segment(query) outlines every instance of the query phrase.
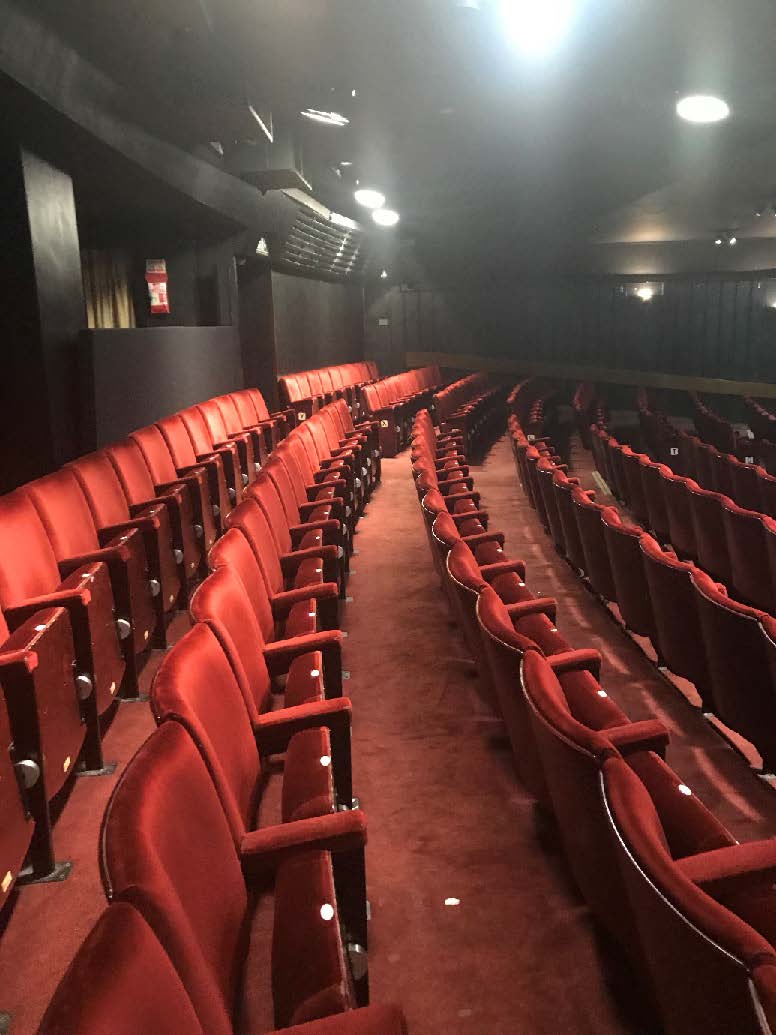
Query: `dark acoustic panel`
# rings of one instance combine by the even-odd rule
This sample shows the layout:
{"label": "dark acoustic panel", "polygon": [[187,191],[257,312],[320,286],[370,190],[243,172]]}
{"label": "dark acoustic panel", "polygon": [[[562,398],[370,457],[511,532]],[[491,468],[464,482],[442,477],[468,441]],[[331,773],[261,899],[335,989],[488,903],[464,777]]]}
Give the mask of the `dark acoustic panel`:
{"label": "dark acoustic panel", "polygon": [[123,437],[133,430],[210,397],[244,387],[241,351],[235,327],[170,327],[84,331],[81,336],[83,450],[98,448]]}
{"label": "dark acoustic panel", "polygon": [[363,293],[360,285],[336,283],[291,275],[272,271],[272,283],[277,367],[280,374],[344,363],[358,361],[364,358],[364,314]]}

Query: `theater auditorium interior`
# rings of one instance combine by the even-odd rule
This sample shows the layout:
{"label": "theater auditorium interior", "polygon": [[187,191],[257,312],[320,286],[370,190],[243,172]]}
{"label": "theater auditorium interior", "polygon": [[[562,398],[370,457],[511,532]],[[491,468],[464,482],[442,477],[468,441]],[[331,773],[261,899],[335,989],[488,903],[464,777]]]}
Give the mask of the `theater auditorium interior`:
{"label": "theater auditorium interior", "polygon": [[0,2],[0,1035],[764,1035],[776,1033],[776,12],[771,0],[174,0]]}

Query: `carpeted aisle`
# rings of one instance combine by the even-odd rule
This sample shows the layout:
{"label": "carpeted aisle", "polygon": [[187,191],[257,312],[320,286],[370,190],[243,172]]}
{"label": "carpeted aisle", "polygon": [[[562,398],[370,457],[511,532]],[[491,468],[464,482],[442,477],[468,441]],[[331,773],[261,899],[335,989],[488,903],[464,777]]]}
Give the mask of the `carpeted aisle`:
{"label": "carpeted aisle", "polygon": [[[600,948],[587,908],[572,887],[553,838],[539,838],[532,803],[517,783],[500,725],[478,695],[478,683],[442,607],[406,454],[383,463],[383,482],[359,527],[344,627],[349,632],[345,657],[352,676],[348,689],[354,700],[354,783],[369,820],[368,876],[372,911],[370,965],[373,1000],[395,999],[405,1006],[411,1032],[479,1035],[654,1032],[654,1024],[636,1021],[640,998],[629,977],[616,969],[616,957]],[[508,489],[501,446],[491,462],[473,472],[489,503],[503,512]],[[490,470],[501,488],[484,487]]]}

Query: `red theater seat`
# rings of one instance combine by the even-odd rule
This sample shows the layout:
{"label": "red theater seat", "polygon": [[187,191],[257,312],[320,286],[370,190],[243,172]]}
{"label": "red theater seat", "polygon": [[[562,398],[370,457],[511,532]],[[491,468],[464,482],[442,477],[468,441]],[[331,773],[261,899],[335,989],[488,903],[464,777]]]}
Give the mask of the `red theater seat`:
{"label": "red theater seat", "polygon": [[773,705],[776,694],[776,672],[772,668],[774,646],[764,626],[770,621],[765,613],[732,600],[703,572],[696,570],[692,578],[695,609],[699,618],[713,696],[715,714],[727,725],[747,738],[759,751],[767,768],[773,770],[776,765],[776,716]]}
{"label": "red theater seat", "polygon": [[175,466],[177,478],[193,474],[198,475],[203,468],[207,473],[209,493],[219,530],[223,527],[223,522],[233,506],[234,490],[230,492],[222,456],[211,452],[199,455],[195,451],[193,444],[186,427],[179,415],[173,415],[157,422],[157,426],[164,439]]}
{"label": "red theater seat", "polygon": [[[316,546],[280,556],[264,513],[258,502],[247,499],[233,511],[228,520],[228,527],[240,530],[250,544],[264,577],[267,591],[275,617],[295,624],[297,611],[317,611],[318,627],[325,629],[337,628],[338,622],[338,559],[336,546]],[[313,632],[314,626],[306,631]]]}
{"label": "red theater seat", "polygon": [[101,452],[82,457],[65,467],[74,473],[85,496],[101,538],[118,536],[136,530],[142,533],[157,618],[156,625],[157,635],[155,646],[165,646],[165,616],[176,606],[181,590],[181,580],[178,573],[178,559],[174,552],[170,516],[163,502],[157,501],[131,512],[120,481],[107,453]]}
{"label": "red theater seat", "polygon": [[637,956],[637,942],[622,883],[608,841],[608,829],[599,791],[600,769],[605,759],[619,750],[628,755],[636,751],[654,750],[663,753],[669,736],[662,724],[654,720],[631,723],[599,686],[584,702],[584,721],[577,717],[581,702],[568,699],[549,662],[536,651],[526,651],[521,660],[520,676],[533,731],[567,860],[580,889],[596,914],[622,946]]}
{"label": "red theater seat", "polygon": [[616,756],[603,763],[603,811],[609,831],[609,843],[615,855],[639,938],[640,956],[657,999],[663,1024],[668,1035],[695,1035],[701,1033],[756,1035],[776,1028],[776,952],[772,946],[775,919],[772,887],[776,863],[773,841],[737,845],[670,770],[660,798],[654,801],[640,773]]}
{"label": "red theater seat", "polygon": [[234,505],[242,498],[243,490],[250,480],[248,472],[243,468],[237,444],[223,441],[216,442],[199,407],[190,407],[181,411],[178,415],[188,434],[198,462],[216,456],[221,459],[226,477],[231,501]]}
{"label": "red theater seat", "polygon": [[[356,977],[349,962],[341,925],[361,947],[366,947],[366,905],[363,893],[364,818],[359,811],[300,821],[277,828],[283,836],[253,830],[246,838],[238,856],[226,816],[205,764],[186,730],[176,722],[166,722],[149,738],[123,772],[106,812],[101,839],[101,871],[109,900],[130,902],[146,918],[178,973],[207,1035],[232,1031],[233,1017],[239,1015],[243,1030],[258,1030],[253,1013],[260,993],[251,979],[271,950],[262,940],[248,941],[256,890],[267,873],[274,873],[275,918],[272,943],[272,990],[276,1025],[285,1026],[345,1011],[357,1005]],[[335,869],[341,861],[362,877],[335,884]]]}
{"label": "red theater seat", "polygon": [[698,486],[693,480],[672,474],[668,468],[661,468],[660,475],[664,497],[669,533],[669,542],[680,559],[698,561],[695,533],[690,495]]}
{"label": "red theater seat", "polygon": [[149,576],[147,556],[142,533],[136,529],[127,529],[115,534],[110,528],[103,534],[97,530],[86,498],[73,471],[64,469],[27,484],[21,491],[33,504],[51,544],[62,576],[68,576],[92,563],[104,562],[109,573],[116,611],[129,684],[128,692],[137,693],[137,657],[152,645],[158,619],[154,604],[154,595],[159,593],[159,585],[154,586]]}
{"label": "red theater seat", "polygon": [[694,566],[680,561],[662,550],[651,536],[644,534],[640,540],[644,572],[651,602],[651,610],[654,626],[653,644],[658,654],[659,663],[667,666],[672,672],[691,681],[702,698],[704,709],[715,710],[699,617],[695,604],[692,577],[696,570]]}
{"label": "red theater seat", "polygon": [[315,704],[272,712],[273,723],[252,727],[233,668],[213,630],[205,623],[196,623],[167,655],[154,680],[150,701],[158,724],[173,718],[187,729],[207,764],[228,819],[238,850],[248,833],[258,827],[259,804],[271,773],[261,760],[270,755],[283,754],[281,821],[286,822],[335,813],[339,802],[349,809],[352,805],[352,784],[350,754],[350,707],[345,698],[331,706]]}
{"label": "red theater seat", "polygon": [[726,585],[732,584],[732,571],[725,530],[724,509],[729,502],[729,498],[718,493],[691,486],[688,497],[692,514],[697,562],[701,568]]}
{"label": "red theater seat", "polygon": [[170,485],[166,492],[157,494],[157,489],[138,443],[130,438],[103,450],[115,471],[132,515],[141,513],[148,507],[158,503],[165,507],[170,523],[174,553],[182,588],[181,603],[187,603],[186,584],[195,578],[202,561],[201,539],[203,529],[195,521],[192,498],[187,486],[182,482]]}
{"label": "red theater seat", "polygon": [[[0,499],[0,607],[11,630],[15,630],[43,609],[62,607],[67,611],[72,626],[78,681],[83,696],[90,737],[96,747],[99,743],[96,716],[110,706],[122,683],[125,667],[119,646],[119,637],[114,617],[115,605],[107,566],[100,562],[84,563],[64,579],[45,529],[31,501],[20,490]],[[90,680],[93,692],[89,694],[86,680]]]}
{"label": "red theater seat", "polygon": [[163,497],[170,493],[176,494],[181,487],[185,489],[194,518],[194,530],[196,537],[203,544],[203,557],[214,543],[216,536],[216,513],[218,496],[211,500],[208,469],[203,466],[196,466],[180,476],[169,448],[159,428],[152,425],[132,433],[129,440],[138,447],[148,467],[156,495]]}
{"label": "red theater seat", "polygon": [[613,577],[602,520],[602,514],[605,508],[593,501],[588,494],[576,486],[572,491],[571,498],[585,560],[584,570],[594,591],[605,601],[615,601],[617,592]]}
{"label": "red theater seat", "polygon": [[233,442],[237,446],[242,474],[243,486],[253,481],[257,472],[261,467],[263,454],[260,439],[258,449],[251,433],[239,427],[236,419],[230,420],[228,425],[224,415],[224,410],[217,399],[214,398],[198,404],[197,408],[204,419],[211,439],[216,448],[227,447]]}
{"label": "red theater seat", "polygon": [[[314,651],[322,651],[324,682],[328,696],[342,696],[341,633],[336,630],[316,632],[317,613],[313,607],[302,613],[298,619],[290,614],[285,623],[275,617],[257,559],[246,537],[238,529],[229,529],[210,552],[209,562],[213,571],[226,567],[238,576],[260,629],[262,642],[267,645],[264,654],[271,676],[276,677],[287,672],[292,660],[299,655]],[[209,620],[198,608],[206,586],[211,585],[207,580],[192,600],[192,613],[200,620]],[[221,604],[216,598],[210,610],[210,615],[217,615]]]}
{"label": "red theater seat", "polygon": [[[556,507],[563,533],[566,558],[579,574],[586,574],[586,559],[573,503],[573,492],[581,492],[578,485],[577,479],[569,479],[563,470],[558,468],[554,473],[552,485],[556,503]],[[594,493],[588,492],[588,498],[594,499]]]}
{"label": "red theater seat", "polygon": [[730,580],[728,587],[732,595],[742,602],[766,611],[776,611],[776,596],[770,558],[772,554],[776,559],[776,522],[762,514],[743,509],[726,497],[721,512],[730,566]]}
{"label": "red theater seat", "polygon": [[601,515],[616,594],[616,599],[625,627],[635,633],[656,640],[650,595],[641,557],[640,540],[643,533],[640,528],[624,524],[615,508],[605,508]]}
{"label": "red theater seat", "polygon": [[662,545],[671,541],[670,526],[662,478],[671,476],[670,468],[652,461],[649,457],[642,455],[639,462],[642,485],[643,497],[645,502],[647,519],[646,526],[655,536]]}

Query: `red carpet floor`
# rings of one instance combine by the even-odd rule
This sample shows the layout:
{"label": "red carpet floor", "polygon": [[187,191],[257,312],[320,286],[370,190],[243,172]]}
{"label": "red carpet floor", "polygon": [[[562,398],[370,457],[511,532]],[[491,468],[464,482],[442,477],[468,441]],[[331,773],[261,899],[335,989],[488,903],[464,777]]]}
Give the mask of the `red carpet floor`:
{"label": "red carpet floor", "polygon": [[[383,482],[359,527],[349,592],[354,600],[344,606],[346,690],[354,699],[354,783],[369,819],[370,965],[373,1000],[403,1003],[413,1035],[534,1035],[634,1033],[655,1035],[660,1029],[648,1012],[636,982],[611,946],[604,942],[572,884],[551,829],[537,822],[532,804],[516,781],[503,731],[478,691],[478,683],[446,614],[435,579],[406,455],[383,463]],[[503,439],[473,473],[491,515],[491,527],[505,531],[509,556],[525,558],[532,590],[559,598],[559,627],[574,646],[596,646],[604,656],[603,681],[607,689],[634,719],[657,714],[673,731],[669,762],[742,840],[776,834],[776,794],[753,776],[742,760],[662,678],[557,555],[518,486],[508,445]],[[97,869],[97,836],[102,812],[116,778],[78,781],[56,829],[59,854],[76,862],[72,877],[64,884],[21,888],[0,942],[0,1009],[12,1013],[12,1035],[31,1035],[65,966],[104,904]],[[106,755],[123,765],[153,726],[147,705],[122,706],[108,736]],[[585,484],[591,488],[589,456],[575,449],[573,461]]]}

